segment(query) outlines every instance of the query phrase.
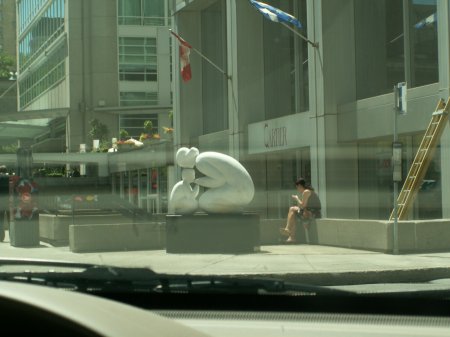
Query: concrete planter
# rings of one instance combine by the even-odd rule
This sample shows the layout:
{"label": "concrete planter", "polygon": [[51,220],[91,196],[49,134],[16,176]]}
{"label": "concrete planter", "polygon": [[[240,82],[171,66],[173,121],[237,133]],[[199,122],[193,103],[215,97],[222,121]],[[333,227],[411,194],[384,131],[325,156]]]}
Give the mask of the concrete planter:
{"label": "concrete planter", "polygon": [[128,219],[119,214],[83,214],[85,215],[76,214],[74,218],[70,213],[65,215],[63,214],[41,214],[39,221],[39,231],[40,239],[55,246],[65,246],[69,245],[69,226],[73,224],[80,224],[78,225],[87,224],[106,225],[124,222]]}
{"label": "concrete planter", "polygon": [[39,232],[39,219],[33,219],[29,220],[15,221],[10,223],[10,228],[9,233],[11,246],[18,247],[35,247],[40,245]]}
{"label": "concrete planter", "polygon": [[86,252],[115,251],[149,250],[154,249],[162,249],[165,244],[164,225],[161,223],[137,223],[133,224],[127,223],[114,223],[112,224],[103,224],[69,225],[69,232],[70,250],[77,253]]}
{"label": "concrete planter", "polygon": [[141,148],[133,144],[117,144],[117,152],[126,152],[134,150]]}

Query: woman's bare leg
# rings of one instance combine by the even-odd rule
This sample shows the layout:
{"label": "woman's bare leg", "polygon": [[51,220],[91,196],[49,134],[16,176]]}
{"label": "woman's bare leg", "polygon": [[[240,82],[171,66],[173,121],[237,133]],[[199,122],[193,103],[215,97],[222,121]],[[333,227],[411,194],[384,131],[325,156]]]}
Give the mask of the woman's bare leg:
{"label": "woman's bare leg", "polygon": [[282,234],[289,236],[287,241],[295,241],[296,225],[296,218],[298,210],[298,206],[291,206],[288,213],[286,227],[283,229],[281,229]]}

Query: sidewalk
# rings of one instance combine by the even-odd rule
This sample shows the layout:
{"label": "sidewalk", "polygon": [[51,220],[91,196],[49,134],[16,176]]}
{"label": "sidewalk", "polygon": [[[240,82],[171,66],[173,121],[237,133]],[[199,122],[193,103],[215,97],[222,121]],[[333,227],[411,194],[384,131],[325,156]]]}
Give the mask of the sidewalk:
{"label": "sidewalk", "polygon": [[108,264],[118,266],[148,267],[160,273],[211,275],[256,276],[282,278],[288,280],[305,283],[325,284],[341,284],[382,282],[393,282],[424,281],[440,278],[450,278],[450,252],[446,253],[413,254],[405,255],[393,255],[367,251],[315,245],[282,245],[262,246],[260,252],[249,254],[169,254],[164,250],[107,252],[95,253],[72,253],[68,247],[53,247],[42,243],[40,247],[30,248],[20,248],[11,246],[7,237],[4,242],[0,242],[0,258],[23,258],[42,259],[100,264]]}

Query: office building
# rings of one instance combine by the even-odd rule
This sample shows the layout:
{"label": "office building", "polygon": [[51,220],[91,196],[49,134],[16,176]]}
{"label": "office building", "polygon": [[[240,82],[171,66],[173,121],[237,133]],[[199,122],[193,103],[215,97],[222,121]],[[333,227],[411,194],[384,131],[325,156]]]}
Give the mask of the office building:
{"label": "office building", "polygon": [[[255,183],[256,195],[252,208],[266,218],[284,218],[290,203],[296,177],[302,176],[310,181],[321,197],[325,216],[332,218],[388,219],[393,206],[392,145],[394,138],[394,119],[397,118],[397,134],[402,146],[402,171],[404,179],[439,100],[449,97],[450,54],[449,1],[417,0],[269,0],[265,2],[293,15],[299,19],[303,27],[293,32],[281,24],[266,19],[247,0],[173,0],[173,29],[223,70],[225,75],[196,53],[191,52],[190,59],[192,78],[189,82],[183,82],[178,71],[174,76],[175,86],[174,115],[177,145],[197,146],[201,151],[218,150],[239,159],[249,171]],[[441,218],[450,216],[450,134],[447,125],[424,180],[428,187],[422,189],[414,205],[411,218]],[[393,87],[402,81],[407,85],[407,114],[395,116]],[[296,33],[304,35],[310,42],[306,41]]]}

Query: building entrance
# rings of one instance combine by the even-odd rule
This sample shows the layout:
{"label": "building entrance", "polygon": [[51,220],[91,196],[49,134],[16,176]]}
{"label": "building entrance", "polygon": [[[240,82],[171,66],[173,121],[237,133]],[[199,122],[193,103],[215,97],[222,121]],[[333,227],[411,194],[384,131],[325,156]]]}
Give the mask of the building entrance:
{"label": "building entrance", "polygon": [[285,218],[288,209],[292,204],[292,200],[291,195],[295,193],[295,182],[298,177],[304,177],[307,181],[311,181],[310,147],[306,148],[269,154],[266,155],[266,184],[267,218]]}

